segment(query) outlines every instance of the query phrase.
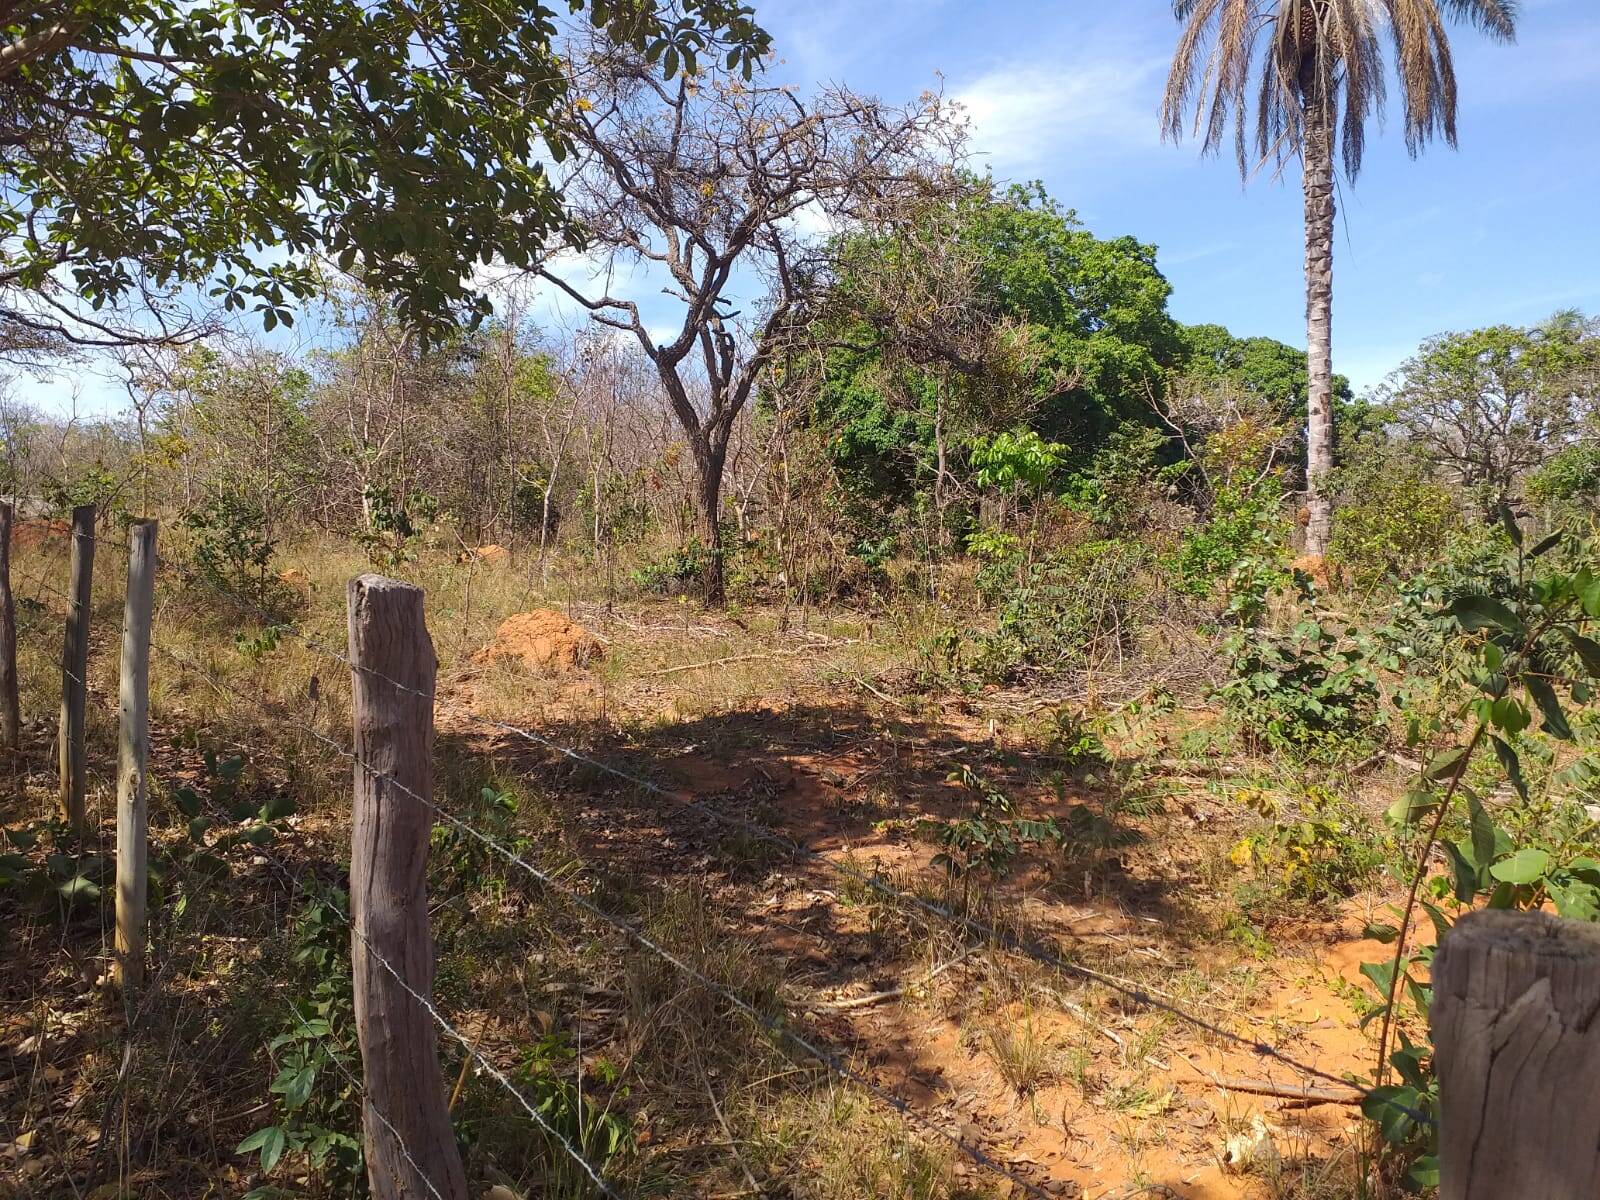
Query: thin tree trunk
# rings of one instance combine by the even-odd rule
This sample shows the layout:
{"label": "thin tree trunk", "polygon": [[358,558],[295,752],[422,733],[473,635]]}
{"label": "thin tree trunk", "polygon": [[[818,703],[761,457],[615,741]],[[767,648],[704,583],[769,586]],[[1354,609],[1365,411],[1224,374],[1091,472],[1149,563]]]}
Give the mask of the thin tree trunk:
{"label": "thin tree trunk", "polygon": [[14,603],[10,574],[10,552],[14,510],[11,503],[0,502],[0,735],[6,749],[14,751],[20,748],[20,707],[16,655],[16,632]]}
{"label": "thin tree trunk", "polygon": [[724,451],[697,448],[695,454],[698,487],[697,504],[701,538],[706,557],[703,577],[704,599],[708,607],[719,608],[726,602],[725,581],[720,523],[720,497]]}
{"label": "thin tree trunk", "polygon": [[541,522],[539,540],[539,560],[542,579],[547,586],[549,579],[547,556],[549,547],[549,536],[551,521],[551,509],[553,490],[557,479],[554,465],[542,491]]}
{"label": "thin tree trunk", "polygon": [[1307,523],[1305,549],[1308,554],[1326,555],[1330,541],[1333,510],[1328,478],[1333,468],[1332,371],[1331,350],[1332,269],[1335,210],[1333,183],[1333,113],[1328,104],[1313,91],[1305,106],[1304,197],[1308,388],[1307,461]]}

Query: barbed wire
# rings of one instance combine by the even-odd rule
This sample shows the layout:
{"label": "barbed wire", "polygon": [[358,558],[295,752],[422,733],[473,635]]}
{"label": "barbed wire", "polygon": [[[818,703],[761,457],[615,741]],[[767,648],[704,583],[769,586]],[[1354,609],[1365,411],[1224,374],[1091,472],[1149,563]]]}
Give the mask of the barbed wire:
{"label": "barbed wire", "polygon": [[[390,1135],[406,1162],[422,1180],[434,1200],[446,1200],[425,1169],[417,1162],[403,1136],[373,1099],[339,1054],[330,1053],[328,1058],[360,1097],[362,1105],[371,1113]],[[294,1002],[290,1000],[285,1004],[304,1032],[314,1037],[319,1036]],[[267,986],[280,993],[286,990],[281,982],[275,981],[255,964],[250,964],[255,973]],[[299,889],[299,880],[293,880],[293,886]],[[301,895],[310,895],[302,891]]]}
{"label": "barbed wire", "polygon": [[[339,1056],[330,1054],[329,1059],[361,1097],[363,1103],[393,1138],[402,1156],[422,1180],[435,1200],[446,1200],[438,1188],[415,1159],[401,1134],[381,1108],[373,1102],[363,1086]],[[256,847],[264,859],[275,862],[298,895],[309,896],[300,879],[279,860]],[[25,581],[66,600],[70,604],[77,603],[70,595],[45,583],[42,579],[22,573],[17,573]],[[64,676],[82,688],[86,696],[101,699],[85,680],[63,664],[61,668]],[[297,1006],[290,1002],[288,1008],[304,1030],[309,1033],[316,1034]],[[241,958],[265,982],[275,990],[282,991],[282,983],[276,983],[256,965]],[[120,705],[106,698],[104,703],[114,712],[120,711]],[[216,814],[226,820],[226,815],[216,808]]]}
{"label": "barbed wire", "polygon": [[[812,860],[889,900],[960,927],[1004,949],[1062,973],[1100,985],[1144,1008],[1161,1012],[1192,1027],[1306,1076],[1342,1086],[1363,1100],[1376,1100],[1423,1123],[1432,1124],[1431,1118],[1349,1079],[1293,1058],[1266,1041],[1245,1037],[1155,996],[1138,986],[1068,959],[1053,947],[982,921],[917,894],[898,889],[876,873],[865,872],[758,823],[727,814],[688,795],[564,745],[523,726],[472,714],[470,720],[512,735],[697,812],[801,858]],[[187,580],[200,584],[227,602],[258,614],[270,627],[345,666],[433,704],[437,701],[436,691],[425,692],[351,660],[349,656],[255,602],[164,559],[159,561]],[[537,870],[501,845],[413,792],[415,798],[529,871]],[[348,750],[313,730],[305,732],[353,761],[360,761]],[[641,936],[623,921],[617,927],[630,936]],[[258,702],[230,687],[229,692],[259,707]]]}
{"label": "barbed wire", "polygon": [[[1365,1089],[1345,1077],[1293,1059],[1269,1043],[1244,1037],[1159,998],[1142,988],[1070,960],[1049,946],[958,912],[925,897],[895,887],[878,874],[866,872],[805,845],[762,824],[728,815],[701,801],[559,743],[525,727],[473,714],[471,720],[529,741],[549,751],[660,796],[802,858],[810,859],[902,906],[909,905],[1047,967],[1103,986],[1146,1008],[1161,1011],[1200,1030],[1305,1075],[1361,1092]],[[349,668],[434,704],[438,698],[434,692],[424,692],[358,663],[290,623],[276,622],[274,627]],[[268,618],[272,616],[242,597],[230,597]],[[226,593],[205,581],[209,587],[228,598]]]}
{"label": "barbed wire", "polygon": [[[515,1098],[544,1133],[556,1141],[606,1196],[621,1200],[596,1170],[515,1086],[505,1074],[491,1062],[432,1005],[413,990],[386,959],[376,951],[352,921],[336,909],[331,909],[349,926],[353,935],[364,943],[368,952],[416,1000],[428,1011],[430,1017],[450,1036],[461,1044],[471,1058]],[[151,648],[186,671],[197,675],[268,716],[279,719],[257,700],[217,679],[209,672],[151,639]],[[393,1124],[374,1107],[375,1115],[396,1140],[408,1162],[422,1174]],[[274,863],[298,891],[305,894],[297,879],[285,864],[258,846],[254,849],[266,860]],[[68,594],[36,578],[22,574],[21,578],[73,604]],[[326,736],[307,728],[312,737],[356,762],[354,755]],[[444,1200],[433,1183],[424,1176],[424,1180],[437,1200]],[[66,675],[89,692],[88,684],[67,670]]]}
{"label": "barbed wire", "polygon": [[[362,943],[368,955],[381,965],[447,1035],[459,1042],[475,1062],[518,1101],[544,1133],[556,1140],[604,1194],[614,1200],[621,1200],[595,1169],[545,1118],[500,1069],[496,1066],[429,1001],[414,990],[362,932],[352,917],[334,904],[325,908],[350,929],[352,936]],[[253,845],[252,850],[278,870],[296,894],[309,899],[312,895],[303,882],[283,860],[259,845]],[[189,672],[204,673],[200,668],[163,647],[153,647]],[[397,1130],[385,1120],[385,1126],[403,1148],[404,1142]],[[411,1165],[421,1171],[407,1150],[403,1151]],[[217,815],[226,819],[226,814],[217,808]]]}
{"label": "barbed wire", "polygon": [[[837,1056],[811,1042],[666,949],[621,916],[613,915],[559,879],[389,774],[375,768],[335,740],[308,728],[307,734],[424,807],[450,825],[487,846],[552,890],[560,893],[592,917],[617,930],[643,948],[721,997],[772,1035],[784,1038],[850,1083],[858,1085],[923,1130],[948,1141],[979,1166],[1002,1175],[1040,1200],[1049,1200],[1049,1194],[968,1141],[921,1114],[906,1101],[841,1061]],[[445,1030],[472,1051],[470,1043],[443,1019],[426,999],[414,992],[388,964],[384,965],[404,988],[432,1014]],[[188,671],[205,674],[201,668],[162,646],[158,651]],[[229,688],[238,698],[265,712],[264,706],[242,692]],[[481,1057],[479,1061],[516,1095],[512,1085]]]}

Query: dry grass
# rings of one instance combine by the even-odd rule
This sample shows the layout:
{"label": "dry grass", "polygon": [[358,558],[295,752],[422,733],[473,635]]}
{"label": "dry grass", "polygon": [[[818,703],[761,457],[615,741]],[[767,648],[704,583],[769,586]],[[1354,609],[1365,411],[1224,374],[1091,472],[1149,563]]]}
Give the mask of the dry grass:
{"label": "dry grass", "polygon": [[[462,564],[440,547],[391,571],[424,587],[441,672],[437,796],[457,812],[767,1014],[842,1048],[870,1075],[879,1014],[917,1028],[957,1025],[1015,1102],[1018,1094],[1070,1090],[1084,1109],[1112,1115],[1131,1174],[1163,1140],[1170,1085],[1152,1064],[1174,1045],[1210,1043],[1083,981],[987,947],[862,883],[789,858],[756,838],[670,811],[669,804],[496,735],[479,717],[545,730],[664,783],[689,784],[737,817],[778,826],[804,819],[799,835],[898,891],[946,900],[925,848],[906,833],[920,815],[952,812],[945,776],[957,762],[978,762],[1031,802],[1044,753],[1037,717],[1009,714],[997,698],[905,693],[882,678],[912,665],[928,632],[970,615],[929,601],[887,615],[747,609],[712,615],[674,599],[632,597],[608,608],[603,581],[580,562]],[[753,1190],[817,1200],[960,1200],[989,1195],[948,1143],[918,1133],[683,974],[490,852],[440,835],[430,880],[441,1005],[484,1052],[573,1118],[574,1137],[637,1194],[731,1196]],[[264,861],[242,859],[221,883],[174,868],[154,930],[164,981],[122,1069],[122,1027],[97,980],[106,962],[105,908],[64,923],[58,913],[31,914],[9,933],[5,1005],[0,1047],[43,1031],[60,1052],[31,1058],[25,1087],[0,1092],[0,1120],[40,1131],[52,1171],[77,1183],[123,1179],[150,1197],[240,1193],[260,1182],[233,1147],[265,1118],[275,1061],[267,1046],[313,981],[292,955],[293,917],[305,900]],[[162,855],[178,863],[188,843],[170,793],[196,774],[196,753],[166,740],[192,729],[209,745],[246,754],[245,789],[292,794],[300,806],[271,852],[300,876],[337,885],[347,861],[348,762],[323,742],[349,739],[348,669],[294,636],[260,643],[261,622],[168,572],[159,589],[151,697],[158,739],[152,830]],[[1160,954],[1130,954],[1147,931],[1080,943],[1051,925],[1076,960],[1205,1011],[1246,1007],[1261,980],[1195,954],[1215,938],[1210,880],[1192,903],[1160,909]],[[12,827],[48,814],[62,601],[21,576],[65,586],[65,553],[47,544],[18,553],[20,671],[30,740],[2,818]],[[446,1075],[463,1080],[456,1110],[476,1181],[576,1199],[587,1186],[505,1093],[444,1043]],[[473,661],[506,614],[536,607],[559,609],[609,640],[604,658],[581,676],[546,675]],[[91,660],[92,814],[111,814],[116,647],[123,590],[119,555],[102,549],[96,581]],[[1026,935],[1075,907],[1130,911],[1148,902],[1141,894],[1024,871],[979,900],[983,919]],[[281,563],[303,577],[304,601],[293,620],[308,637],[343,652],[345,580],[369,567],[358,549],[319,541],[284,549]],[[893,1003],[808,1023],[814,991],[855,996],[905,984]],[[1280,1197],[1323,1200],[1345,1164],[1285,1172]],[[1182,868],[1218,858],[1227,833],[1180,829]],[[798,762],[819,783],[804,808],[773,779]],[[760,769],[734,783],[695,775],[749,763]],[[1141,827],[1156,847],[1169,832],[1159,812]],[[959,955],[961,968],[917,982]],[[856,681],[892,689],[886,701]]]}

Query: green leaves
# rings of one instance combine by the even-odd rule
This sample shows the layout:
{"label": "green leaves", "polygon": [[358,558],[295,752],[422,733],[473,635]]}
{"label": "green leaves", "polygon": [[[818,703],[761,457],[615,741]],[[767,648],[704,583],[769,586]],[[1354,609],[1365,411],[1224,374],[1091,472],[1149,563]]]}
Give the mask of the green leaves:
{"label": "green leaves", "polygon": [[1534,674],[1524,678],[1525,686],[1541,712],[1543,729],[1552,736],[1564,741],[1572,741],[1574,735],[1552,686],[1546,678]]}
{"label": "green leaves", "polygon": [[281,1096],[285,1108],[291,1111],[305,1105],[317,1078],[317,1070],[314,1064],[296,1062],[284,1068],[269,1087],[269,1091]]}
{"label": "green leaves", "polygon": [[1418,1090],[1409,1085],[1373,1088],[1362,1101],[1361,1109],[1364,1115],[1378,1124],[1385,1139],[1392,1144],[1405,1144],[1416,1130],[1417,1124],[1414,1114],[1420,1110],[1422,1098]]}
{"label": "green leaves", "polygon": [[1580,661],[1584,669],[1590,677],[1600,678],[1600,643],[1580,634],[1572,629],[1563,630],[1567,640]]}
{"label": "green leaves", "polygon": [[267,1175],[275,1168],[287,1146],[287,1136],[283,1128],[278,1126],[270,1126],[256,1131],[242,1141],[236,1148],[235,1153],[242,1154],[258,1151],[261,1171]]}
{"label": "green leaves", "polygon": [[1490,629],[1510,632],[1519,628],[1520,623],[1516,613],[1504,603],[1486,595],[1467,594],[1456,597],[1452,602],[1449,611],[1464,629],[1471,631]]}
{"label": "green leaves", "polygon": [[1545,851],[1526,847],[1509,858],[1495,863],[1490,868],[1490,873],[1494,879],[1515,885],[1528,885],[1543,877],[1549,866],[1550,858]]}
{"label": "green leaves", "polygon": [[[139,5],[83,0],[74,5],[74,40],[67,53],[39,57],[16,70],[8,124],[18,127],[1,170],[0,230],[15,229],[25,215],[38,238],[9,238],[5,306],[11,287],[36,288],[58,265],[70,272],[80,296],[95,309],[142,300],[144,285],[209,289],[232,311],[254,310],[267,330],[291,320],[290,303],[317,293],[316,251],[360,269],[362,282],[394,297],[402,320],[437,342],[459,321],[479,319],[488,302],[466,282],[479,262],[524,262],[570,234],[570,223],[538,159],[565,155],[565,78],[552,11],[537,0],[473,0],[440,7],[413,0],[238,0],[155,0]],[[748,6],[729,0],[690,0],[670,13],[647,5],[604,0],[589,6],[592,23],[622,44],[651,49],[669,73],[695,70],[706,52],[748,77],[771,45]]]}
{"label": "green leaves", "polygon": [[1471,751],[1471,747],[1464,747],[1444,752],[1429,762],[1424,771],[1425,778],[1436,781],[1451,778],[1463,772]]}

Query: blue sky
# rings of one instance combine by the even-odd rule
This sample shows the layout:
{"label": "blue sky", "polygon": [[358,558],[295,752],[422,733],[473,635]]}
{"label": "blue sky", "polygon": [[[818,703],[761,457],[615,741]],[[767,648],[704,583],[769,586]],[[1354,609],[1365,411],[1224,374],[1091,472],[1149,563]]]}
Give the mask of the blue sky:
{"label": "blue sky", "polygon": [[[759,18],[775,38],[774,81],[809,87],[829,80],[897,102],[935,88],[966,106],[977,162],[1003,180],[1039,179],[1098,235],[1130,234],[1159,246],[1159,264],[1174,286],[1172,310],[1180,320],[1220,322],[1239,334],[1266,335],[1303,346],[1302,233],[1298,171],[1241,182],[1232,156],[1201,159],[1193,143],[1163,144],[1156,117],[1176,28],[1168,0],[1126,0],[1122,3],[938,0],[755,0]],[[1432,333],[1502,322],[1529,324],[1564,306],[1600,312],[1600,5],[1593,0],[1523,0],[1518,44],[1494,44],[1464,25],[1451,28],[1461,92],[1458,152],[1440,143],[1412,161],[1395,127],[1372,131],[1363,173],[1354,187],[1341,181],[1339,237],[1335,253],[1335,366],[1363,389],[1377,383]],[[29,400],[58,411],[121,409],[127,398],[121,386],[76,370],[69,376],[28,385]],[[314,322],[302,322],[301,335],[317,340]]]}
{"label": "blue sky", "polygon": [[[1130,234],[1159,246],[1159,264],[1174,286],[1172,310],[1181,321],[1216,323],[1304,346],[1301,203],[1297,170],[1242,185],[1233,156],[1201,159],[1193,143],[1162,144],[1156,116],[1177,28],[1168,0],[1124,0],[1120,3],[922,0],[755,0],[783,62],[772,71],[802,84],[831,79],[890,99],[937,87],[967,105],[980,158],[1000,179],[1039,179],[1098,235]],[[1340,229],[1335,252],[1335,366],[1362,388],[1378,382],[1431,333],[1503,322],[1528,324],[1563,306],[1600,312],[1600,5],[1593,0],[1523,0],[1517,45],[1494,44],[1468,26],[1451,27],[1461,93],[1458,152],[1438,143],[1416,161],[1407,156],[1397,123],[1370,133],[1365,166],[1354,187],[1341,181]]]}

